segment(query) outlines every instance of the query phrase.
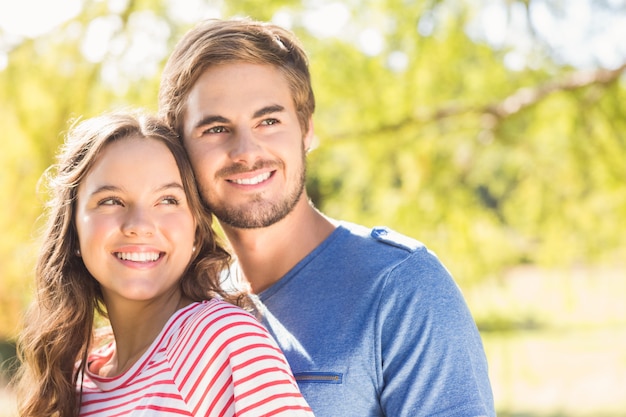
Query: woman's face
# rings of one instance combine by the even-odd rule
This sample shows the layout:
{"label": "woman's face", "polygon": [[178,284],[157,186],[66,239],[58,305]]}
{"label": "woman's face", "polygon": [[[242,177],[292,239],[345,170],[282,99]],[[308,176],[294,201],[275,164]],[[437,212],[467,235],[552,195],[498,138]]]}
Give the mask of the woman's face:
{"label": "woman's face", "polygon": [[178,167],[174,158],[166,145],[157,140],[131,136],[113,142],[105,146],[95,163],[78,187],[75,217],[80,247],[80,254],[88,270],[101,285],[105,301],[110,308],[109,303],[134,301],[143,302],[170,295],[179,290],[178,282],[191,259],[195,237],[196,223],[189,207]]}

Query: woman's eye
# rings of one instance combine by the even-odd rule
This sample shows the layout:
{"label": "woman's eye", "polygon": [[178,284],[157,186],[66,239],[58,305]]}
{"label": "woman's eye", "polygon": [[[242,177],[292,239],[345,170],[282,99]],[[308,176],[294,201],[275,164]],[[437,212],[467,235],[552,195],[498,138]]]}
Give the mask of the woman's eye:
{"label": "woman's eye", "polygon": [[107,199],[103,199],[98,202],[98,205],[110,206],[111,205],[122,205],[122,203],[119,199],[115,198],[105,198]]}
{"label": "woman's eye", "polygon": [[173,197],[166,197],[161,200],[161,203],[165,205],[177,205],[179,204],[179,200],[177,198]]}

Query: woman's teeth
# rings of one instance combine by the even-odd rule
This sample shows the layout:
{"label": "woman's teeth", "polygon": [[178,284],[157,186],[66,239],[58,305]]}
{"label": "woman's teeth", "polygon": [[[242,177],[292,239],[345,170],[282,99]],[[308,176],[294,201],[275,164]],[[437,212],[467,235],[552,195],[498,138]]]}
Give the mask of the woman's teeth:
{"label": "woman's teeth", "polygon": [[160,256],[159,252],[119,252],[115,254],[119,260],[125,260],[137,262],[150,262],[158,260]]}

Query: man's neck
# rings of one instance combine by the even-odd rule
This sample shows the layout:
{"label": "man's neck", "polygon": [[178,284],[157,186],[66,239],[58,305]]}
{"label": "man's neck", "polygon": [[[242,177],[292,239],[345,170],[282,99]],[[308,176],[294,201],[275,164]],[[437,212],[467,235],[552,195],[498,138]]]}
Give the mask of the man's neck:
{"label": "man's neck", "polygon": [[258,293],[266,289],[281,278],[331,234],[335,227],[329,220],[308,203],[305,194],[291,212],[284,218],[278,222],[268,227],[255,229],[238,229],[221,225],[235,253],[240,267],[253,293]]}

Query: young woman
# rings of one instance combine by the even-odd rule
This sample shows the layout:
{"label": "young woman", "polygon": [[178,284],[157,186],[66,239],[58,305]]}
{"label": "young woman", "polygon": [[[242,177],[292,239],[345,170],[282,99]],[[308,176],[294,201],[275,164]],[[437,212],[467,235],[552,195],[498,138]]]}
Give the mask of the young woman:
{"label": "young woman", "polygon": [[[282,352],[257,320],[242,308],[244,297],[221,291],[219,278],[231,259],[219,243],[211,225],[211,216],[200,200],[190,164],[176,135],[159,121],[146,115],[127,114],[107,114],[83,122],[71,128],[56,164],[46,174],[51,194],[48,206],[48,220],[36,269],[37,297],[29,311],[19,343],[19,353],[23,362],[18,380],[20,416],[257,416],[266,415],[313,416],[300,393]],[[92,336],[99,314],[111,323],[110,341]]]}

